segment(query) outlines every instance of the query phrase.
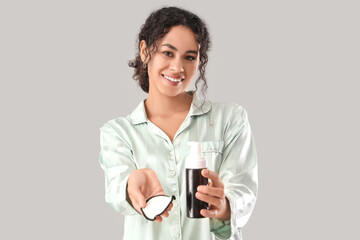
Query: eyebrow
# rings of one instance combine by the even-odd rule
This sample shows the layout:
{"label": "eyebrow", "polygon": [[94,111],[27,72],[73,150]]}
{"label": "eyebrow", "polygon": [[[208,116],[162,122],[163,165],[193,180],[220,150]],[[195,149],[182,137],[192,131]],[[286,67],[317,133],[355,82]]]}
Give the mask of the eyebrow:
{"label": "eyebrow", "polygon": [[[174,46],[170,44],[166,43],[161,45],[162,46],[166,46],[176,51],[177,51],[177,48]],[[194,50],[189,50],[185,52],[188,53],[193,53],[197,55],[198,55],[198,52]]]}

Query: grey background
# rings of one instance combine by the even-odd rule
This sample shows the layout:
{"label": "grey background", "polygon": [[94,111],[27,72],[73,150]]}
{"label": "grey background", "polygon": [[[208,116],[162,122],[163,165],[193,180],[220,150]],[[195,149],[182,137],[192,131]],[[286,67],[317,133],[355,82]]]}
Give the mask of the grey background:
{"label": "grey background", "polygon": [[207,22],[213,43],[207,75],[209,88],[208,97],[214,101],[237,102],[247,109],[257,146],[259,159],[259,196],[253,215],[244,229],[244,239],[359,239],[358,227],[359,206],[359,106],[360,22],[358,1],[307,0],[297,1],[143,1],[139,2],[67,0],[57,1],[0,1],[0,40],[1,168],[0,177],[1,191],[0,218],[1,224],[0,239],[121,239],[123,230],[123,218],[104,202],[104,175],[98,163],[99,147],[99,128],[108,120],[130,113],[145,96],[132,78],[132,71],[126,62],[134,57],[136,35],[150,12],[166,4],[183,7],[196,13]]}

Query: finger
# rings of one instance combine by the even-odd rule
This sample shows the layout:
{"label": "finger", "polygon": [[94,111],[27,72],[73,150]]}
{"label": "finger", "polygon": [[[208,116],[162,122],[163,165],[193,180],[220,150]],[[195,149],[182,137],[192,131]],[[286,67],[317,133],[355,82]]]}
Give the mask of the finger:
{"label": "finger", "polygon": [[146,202],[144,198],[143,198],[139,200],[138,203],[140,208],[145,208],[146,206]]}
{"label": "finger", "polygon": [[202,209],[200,212],[201,215],[205,217],[212,218],[216,217],[218,211],[217,209],[211,210]]}
{"label": "finger", "polygon": [[161,217],[168,217],[169,215],[169,214],[166,210],[162,215],[161,213]]}
{"label": "finger", "polygon": [[157,222],[162,222],[162,220],[161,216],[157,216],[155,220]]}
{"label": "finger", "polygon": [[219,176],[216,172],[211,171],[207,169],[203,169],[202,171],[202,175],[207,178],[211,179],[212,182],[214,187],[224,187],[224,185],[221,180]]}
{"label": "finger", "polygon": [[223,198],[225,196],[224,193],[224,188],[220,188],[202,185],[200,185],[199,187],[198,185],[197,191],[201,193],[208,194],[206,195],[214,196],[219,198]]}
{"label": "finger", "polygon": [[140,192],[130,192],[129,195],[131,202],[134,208],[142,214],[140,208],[144,208],[146,207],[146,203],[145,199]]}
{"label": "finger", "polygon": [[171,209],[173,205],[173,204],[172,202],[169,206],[164,212],[161,216],[166,215],[165,217],[168,217],[169,216],[169,212]]}
{"label": "finger", "polygon": [[218,208],[220,207],[221,203],[221,202],[220,198],[214,197],[204,194],[203,194],[199,192],[198,192],[195,194],[196,198],[200,200],[208,203]]}
{"label": "finger", "polygon": [[167,209],[166,210],[166,211],[170,211],[172,209],[173,205],[173,203],[171,203]]}
{"label": "finger", "polygon": [[138,192],[134,194],[134,198],[136,202],[139,207],[140,208],[144,208],[146,207],[146,203],[145,199],[141,193],[139,192]]}
{"label": "finger", "polygon": [[[162,189],[155,194],[153,195],[166,195],[165,191],[161,188]],[[161,186],[160,185],[160,187],[161,187]]]}

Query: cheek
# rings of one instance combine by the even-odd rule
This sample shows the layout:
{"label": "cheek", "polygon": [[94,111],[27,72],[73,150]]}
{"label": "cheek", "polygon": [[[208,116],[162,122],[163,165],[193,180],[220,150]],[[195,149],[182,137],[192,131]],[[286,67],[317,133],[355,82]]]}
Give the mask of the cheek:
{"label": "cheek", "polygon": [[149,76],[151,74],[158,75],[160,71],[162,71],[166,66],[166,61],[160,57],[160,56],[154,55],[148,65]]}
{"label": "cheek", "polygon": [[194,76],[196,73],[198,66],[198,65],[193,64],[187,67],[187,71],[185,71],[189,74],[188,75]]}

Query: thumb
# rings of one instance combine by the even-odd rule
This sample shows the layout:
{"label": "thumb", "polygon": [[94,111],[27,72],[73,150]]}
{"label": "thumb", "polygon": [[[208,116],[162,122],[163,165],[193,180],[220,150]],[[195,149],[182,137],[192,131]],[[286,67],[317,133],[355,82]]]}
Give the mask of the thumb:
{"label": "thumb", "polygon": [[139,212],[141,207],[142,208],[146,207],[146,202],[144,197],[140,191],[136,192],[134,192],[133,195],[134,203],[138,206],[139,210],[138,208]]}
{"label": "thumb", "polygon": [[143,196],[141,196],[141,197],[138,201],[139,207],[141,208],[145,208],[146,206],[146,202]]}

